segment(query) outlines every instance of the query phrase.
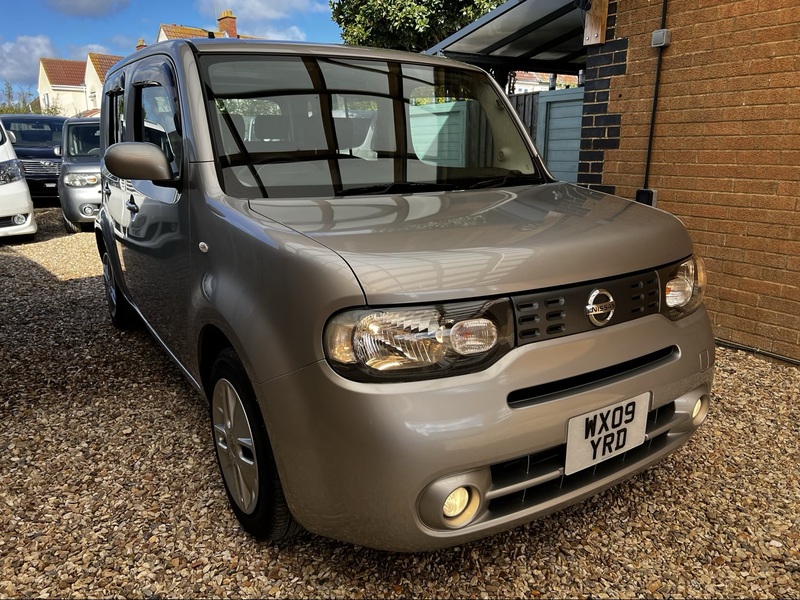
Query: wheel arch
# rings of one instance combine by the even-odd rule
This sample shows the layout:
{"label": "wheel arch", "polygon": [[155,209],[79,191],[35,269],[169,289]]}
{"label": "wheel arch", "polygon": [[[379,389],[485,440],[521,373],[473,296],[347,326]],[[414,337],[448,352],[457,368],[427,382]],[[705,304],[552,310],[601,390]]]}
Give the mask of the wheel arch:
{"label": "wheel arch", "polygon": [[231,348],[235,353],[244,367],[251,384],[255,390],[252,365],[235,336],[231,335],[215,323],[207,323],[200,330],[198,340],[197,362],[199,379],[206,398],[210,401],[212,392],[211,385],[211,372],[215,360],[224,349]]}

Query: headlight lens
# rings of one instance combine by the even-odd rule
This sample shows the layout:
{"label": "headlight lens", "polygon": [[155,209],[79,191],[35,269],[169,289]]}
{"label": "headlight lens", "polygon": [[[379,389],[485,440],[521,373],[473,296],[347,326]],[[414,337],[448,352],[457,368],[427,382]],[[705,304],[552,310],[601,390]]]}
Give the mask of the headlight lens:
{"label": "headlight lens", "polygon": [[83,187],[95,185],[99,182],[99,175],[93,174],[70,173],[64,176],[64,184],[71,187]]}
{"label": "headlight lens", "polygon": [[6,184],[21,180],[24,178],[24,174],[21,163],[16,159],[0,162],[0,185]]}
{"label": "headlight lens", "polygon": [[402,307],[370,310],[355,310],[342,313],[330,320],[325,331],[325,348],[328,359],[333,368],[343,376],[360,381],[411,380],[441,377],[484,369],[513,347],[513,317],[509,300],[503,299],[484,302],[476,302],[407,308]]}
{"label": "headlight lens", "polygon": [[695,311],[701,305],[706,285],[706,273],[702,259],[694,257],[679,265],[668,277],[665,287],[667,313],[674,321]]}

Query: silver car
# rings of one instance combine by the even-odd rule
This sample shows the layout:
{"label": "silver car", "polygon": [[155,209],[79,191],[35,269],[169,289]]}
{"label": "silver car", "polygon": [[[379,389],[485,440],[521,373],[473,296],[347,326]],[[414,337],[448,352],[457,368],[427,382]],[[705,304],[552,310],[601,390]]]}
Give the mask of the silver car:
{"label": "silver car", "polygon": [[64,227],[68,233],[76,233],[94,221],[100,206],[100,118],[76,118],[69,118],[63,125],[61,153],[62,159],[61,170],[58,181],[58,193],[63,215]]}
{"label": "silver car", "polygon": [[715,346],[702,299],[706,274],[686,229],[674,216],[653,208],[552,179],[500,88],[480,69],[434,57],[369,49],[229,40],[185,40],[153,45],[118,63],[107,75],[102,113],[103,197],[96,230],[111,318],[118,327],[146,326],[209,404],[212,437],[230,505],[245,530],[260,538],[277,539],[302,529],[383,550],[417,551],[455,545],[505,530],[580,501],[651,466],[684,444],[709,413]]}

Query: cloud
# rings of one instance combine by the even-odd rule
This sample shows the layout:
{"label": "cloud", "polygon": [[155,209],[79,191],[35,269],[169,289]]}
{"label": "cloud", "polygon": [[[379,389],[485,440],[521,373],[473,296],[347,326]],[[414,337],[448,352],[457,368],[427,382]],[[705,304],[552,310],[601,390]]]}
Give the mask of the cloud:
{"label": "cloud", "polygon": [[[281,2],[268,2],[264,0],[225,0],[225,2],[216,2],[216,10],[222,11],[224,9],[231,10],[236,17],[242,22],[254,22],[289,18],[294,15],[300,13],[325,12],[330,10],[327,2],[321,2],[317,0],[285,0]],[[201,13],[216,18],[220,15],[215,13],[215,0],[198,0],[198,7]]]}
{"label": "cloud", "polygon": [[47,0],[47,4],[58,12],[68,15],[95,17],[105,16],[125,9],[131,0]]}
{"label": "cloud", "polygon": [[73,60],[86,60],[88,53],[113,54],[107,47],[97,44],[87,44],[89,45],[75,46],[70,46],[69,54],[69,58]]}
{"label": "cloud", "polygon": [[49,37],[40,35],[38,36],[18,36],[16,40],[0,44],[0,77],[16,85],[31,86],[36,86],[38,82],[39,66],[39,58],[44,57],[54,57],[59,55]]}
{"label": "cloud", "polygon": [[258,30],[253,35],[264,38],[268,40],[285,41],[306,41],[306,34],[302,30],[295,26],[291,26],[284,29],[278,29],[269,27],[264,30]]}

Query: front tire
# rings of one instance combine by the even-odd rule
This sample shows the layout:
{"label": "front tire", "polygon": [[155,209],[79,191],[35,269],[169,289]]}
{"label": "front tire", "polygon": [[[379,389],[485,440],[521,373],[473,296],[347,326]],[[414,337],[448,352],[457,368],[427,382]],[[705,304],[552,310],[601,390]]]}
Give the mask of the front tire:
{"label": "front tire", "polygon": [[240,359],[230,347],[220,353],[212,366],[210,382],[211,396],[211,426],[217,459],[231,508],[244,529],[256,538],[275,541],[295,535],[302,528],[294,520],[285,500],[264,422],[250,381]]}
{"label": "front tire", "polygon": [[82,230],[80,224],[72,221],[68,219],[66,215],[63,215],[63,223],[65,230],[69,234],[74,234],[78,233]]}
{"label": "front tire", "polygon": [[138,315],[131,305],[124,296],[120,290],[115,279],[108,252],[104,251],[102,257],[104,287],[110,316],[113,325],[122,330],[127,330],[138,329],[140,322]]}

